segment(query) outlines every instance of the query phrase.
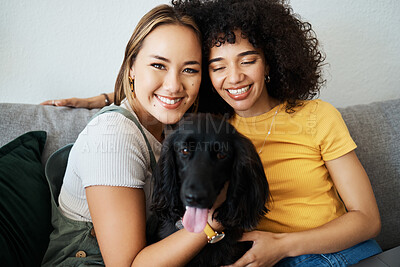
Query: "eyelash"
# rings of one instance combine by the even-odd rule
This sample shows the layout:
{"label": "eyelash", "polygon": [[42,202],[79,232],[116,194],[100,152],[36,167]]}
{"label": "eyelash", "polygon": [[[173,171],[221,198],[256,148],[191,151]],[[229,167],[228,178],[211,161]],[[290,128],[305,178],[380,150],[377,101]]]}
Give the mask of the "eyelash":
{"label": "eyelash", "polygon": [[165,66],[161,64],[156,63],[152,63],[154,64],[151,64],[151,66],[157,69],[161,69],[159,70],[164,69],[165,69]]}
{"label": "eyelash", "polygon": [[[151,66],[157,69],[162,70],[166,69],[164,65],[158,63],[155,63],[151,64]],[[190,74],[199,73],[199,71],[195,69],[190,68],[186,68],[182,71]]]}
{"label": "eyelash", "polygon": [[190,74],[199,73],[199,71],[194,69],[188,68],[186,68],[186,70],[185,68],[183,72],[189,73]]}
{"label": "eyelash", "polygon": [[[246,65],[248,65],[256,63],[257,59],[255,59],[251,61],[247,61],[241,62],[241,64]],[[214,72],[216,72],[225,68],[226,67],[219,67],[221,68],[215,68],[211,70]]]}
{"label": "eyelash", "polygon": [[242,64],[254,64],[256,62],[256,58],[255,60],[242,62]]}
{"label": "eyelash", "polygon": [[220,70],[224,69],[224,67],[222,67],[218,68],[212,69],[213,72],[216,72]]}

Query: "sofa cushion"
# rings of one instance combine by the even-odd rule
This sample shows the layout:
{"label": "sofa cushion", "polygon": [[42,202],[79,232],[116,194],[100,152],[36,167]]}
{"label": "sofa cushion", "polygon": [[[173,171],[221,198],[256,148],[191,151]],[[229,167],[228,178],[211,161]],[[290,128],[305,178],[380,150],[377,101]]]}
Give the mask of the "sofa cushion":
{"label": "sofa cushion", "polygon": [[400,109],[400,99],[386,101],[371,103],[372,104],[357,105],[339,109],[347,125],[351,135],[356,143],[358,147],[355,151],[364,167],[368,175],[371,182],[380,212],[382,223],[382,231],[376,239],[384,250],[400,245],[400,235],[394,233],[399,233],[400,221],[400,203],[399,199],[400,193]]}
{"label": "sofa cushion", "polygon": [[44,169],[41,163],[41,153],[44,147],[46,139],[46,132],[42,131],[29,132],[17,138],[0,149],[0,259],[2,266],[40,266],[41,260],[47,248],[49,240],[49,235],[52,229],[51,222],[51,216],[50,193],[48,184],[44,174]]}

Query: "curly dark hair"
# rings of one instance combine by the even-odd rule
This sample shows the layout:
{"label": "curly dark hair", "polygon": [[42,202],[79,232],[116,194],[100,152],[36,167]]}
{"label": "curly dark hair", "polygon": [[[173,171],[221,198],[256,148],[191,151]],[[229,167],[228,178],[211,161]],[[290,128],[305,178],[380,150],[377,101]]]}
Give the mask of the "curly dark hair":
{"label": "curly dark hair", "polygon": [[225,43],[235,43],[236,38],[234,31],[239,29],[242,33],[242,38],[247,38],[254,47],[261,49],[270,68],[269,76],[271,80],[267,87],[268,94],[282,102],[287,101],[286,112],[292,112],[294,107],[301,105],[302,100],[313,99],[318,93],[325,81],[322,77],[322,67],[325,56],[320,50],[318,41],[310,23],[301,21],[299,16],[293,13],[292,9],[285,0],[211,0],[207,1],[197,0],[178,0],[172,2],[174,7],[194,18],[203,36],[203,42],[204,72],[202,86],[200,93],[200,111],[215,113],[228,113],[233,114],[233,109],[214,92],[210,89],[211,85],[208,75],[208,58],[210,49],[214,46],[219,46]]}

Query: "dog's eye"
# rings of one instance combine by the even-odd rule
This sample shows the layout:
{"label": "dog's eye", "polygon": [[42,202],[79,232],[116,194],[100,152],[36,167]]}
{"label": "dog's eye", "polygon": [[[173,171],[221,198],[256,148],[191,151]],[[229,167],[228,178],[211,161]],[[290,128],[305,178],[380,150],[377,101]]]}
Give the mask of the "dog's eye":
{"label": "dog's eye", "polygon": [[188,148],[182,148],[180,151],[181,154],[185,155],[189,155],[189,153],[190,153]]}
{"label": "dog's eye", "polygon": [[226,158],[227,155],[225,153],[219,152],[216,154],[217,158],[218,159],[222,159]]}

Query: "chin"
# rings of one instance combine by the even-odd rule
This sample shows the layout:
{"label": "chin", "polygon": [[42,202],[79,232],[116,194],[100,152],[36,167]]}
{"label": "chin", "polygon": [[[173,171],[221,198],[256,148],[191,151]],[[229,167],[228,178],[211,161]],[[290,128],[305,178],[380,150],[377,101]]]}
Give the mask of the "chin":
{"label": "chin", "polygon": [[252,106],[245,103],[239,103],[235,102],[237,103],[227,103],[234,109],[235,113],[236,111],[243,112],[249,110],[251,107]]}
{"label": "chin", "polygon": [[167,125],[170,124],[175,124],[179,122],[182,117],[183,117],[184,113],[180,112],[176,112],[175,114],[162,114],[159,118],[158,120],[162,123]]}

